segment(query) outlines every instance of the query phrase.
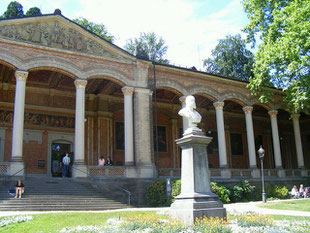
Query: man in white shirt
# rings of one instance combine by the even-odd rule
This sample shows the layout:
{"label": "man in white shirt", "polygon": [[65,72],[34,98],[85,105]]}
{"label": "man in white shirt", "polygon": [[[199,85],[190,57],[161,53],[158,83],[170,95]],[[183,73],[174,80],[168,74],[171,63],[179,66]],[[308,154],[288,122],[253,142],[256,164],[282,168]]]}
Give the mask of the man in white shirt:
{"label": "man in white shirt", "polygon": [[63,164],[63,177],[67,177],[67,173],[69,168],[70,162],[69,152],[68,154],[67,152],[65,157],[63,157],[63,162],[62,160]]}

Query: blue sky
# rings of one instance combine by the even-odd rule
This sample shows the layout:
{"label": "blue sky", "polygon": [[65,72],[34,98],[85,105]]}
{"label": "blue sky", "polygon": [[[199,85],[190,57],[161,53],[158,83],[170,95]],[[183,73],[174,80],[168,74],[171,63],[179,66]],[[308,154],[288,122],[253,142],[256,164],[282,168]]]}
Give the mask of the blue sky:
{"label": "blue sky", "polygon": [[[40,8],[43,14],[53,13],[56,8],[61,9],[63,15],[71,19],[80,17],[84,17],[93,22],[105,25],[110,33],[115,36],[116,39],[114,43],[122,48],[129,38],[139,37],[141,32],[154,32],[165,40],[168,46],[168,50],[166,58],[173,64],[185,67],[195,66],[199,69],[203,69],[202,60],[209,57],[213,48],[217,45],[219,39],[223,39],[227,35],[241,33],[241,29],[249,22],[242,8],[241,0],[133,0],[42,0],[16,0],[24,6],[24,13],[31,7],[36,6]],[[3,14],[11,0],[0,0],[0,14]]]}

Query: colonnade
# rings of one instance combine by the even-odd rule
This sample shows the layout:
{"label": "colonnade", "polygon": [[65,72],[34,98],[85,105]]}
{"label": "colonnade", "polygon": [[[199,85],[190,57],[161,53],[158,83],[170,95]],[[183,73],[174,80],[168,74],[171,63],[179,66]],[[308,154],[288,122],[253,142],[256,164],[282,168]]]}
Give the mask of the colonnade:
{"label": "colonnade", "polygon": [[[129,166],[134,165],[152,166],[152,161],[151,156],[143,156],[143,154],[152,154],[152,144],[151,135],[153,130],[151,126],[151,104],[152,92],[146,88],[137,88],[126,86],[121,89],[124,95],[124,117],[125,139],[125,165]],[[15,73],[16,81],[13,126],[12,143],[11,172],[12,175],[23,168],[22,152],[23,140],[25,98],[26,82],[28,75],[27,71],[18,70]],[[76,174],[76,177],[85,176],[86,172],[86,168],[84,158],[84,136],[85,102],[85,89],[87,84],[87,80],[78,79],[74,81],[76,89],[75,133],[75,141],[74,145]],[[224,111],[223,113],[224,102],[218,101],[213,103],[216,113],[216,117],[218,137],[219,159],[219,165],[224,171],[228,166],[224,122]],[[245,114],[249,160],[249,167],[253,169],[257,168],[252,114],[253,106],[244,106],[243,110]],[[282,165],[280,145],[276,110],[269,110],[271,124],[273,143],[275,165],[277,169],[281,169]],[[297,153],[298,168],[304,168],[304,164],[301,139],[299,121],[299,114],[292,115],[294,129],[296,149]],[[183,123],[184,131],[187,127],[186,120]],[[184,105],[184,96],[179,99]],[[174,128],[176,128],[176,122],[174,122]]]}

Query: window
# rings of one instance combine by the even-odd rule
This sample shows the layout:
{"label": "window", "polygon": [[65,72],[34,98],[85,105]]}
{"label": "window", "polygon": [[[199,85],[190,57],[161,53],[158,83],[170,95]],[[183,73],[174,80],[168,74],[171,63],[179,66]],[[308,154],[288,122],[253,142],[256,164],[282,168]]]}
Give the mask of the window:
{"label": "window", "polygon": [[212,140],[207,147],[207,150],[208,154],[218,154],[218,139],[217,132],[215,131],[207,131],[207,135],[206,136],[214,138]]}
{"label": "window", "polygon": [[124,147],[125,142],[124,141],[124,123],[122,122],[116,122],[115,125],[115,137],[116,143],[115,141],[116,149],[117,150],[122,150],[126,149]]}
{"label": "window", "polygon": [[240,133],[230,133],[231,149],[232,156],[233,155],[243,155],[243,151],[242,134]]}
{"label": "window", "polygon": [[[166,135],[166,127],[164,126],[157,126],[158,138],[158,151],[161,152],[167,152],[167,148]],[[154,151],[156,151],[156,133],[155,126],[153,130],[154,140]]]}

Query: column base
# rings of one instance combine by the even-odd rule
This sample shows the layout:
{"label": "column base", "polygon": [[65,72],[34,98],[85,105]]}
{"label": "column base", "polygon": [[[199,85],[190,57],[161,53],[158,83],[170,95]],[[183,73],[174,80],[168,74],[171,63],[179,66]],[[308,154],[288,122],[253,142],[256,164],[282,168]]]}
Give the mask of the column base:
{"label": "column base", "polygon": [[253,178],[260,178],[261,177],[260,170],[256,168],[253,168],[251,172],[252,179]]}
{"label": "column base", "polygon": [[286,177],[286,174],[284,169],[280,168],[281,169],[278,169],[277,173],[278,177]]}
{"label": "column base", "polygon": [[301,171],[301,176],[303,177],[307,177],[308,175],[308,171],[304,169],[302,170]]}
{"label": "column base", "polygon": [[152,165],[143,165],[139,166],[127,166],[126,169],[126,177],[129,178],[155,178],[156,176],[156,170],[154,166]]}
{"label": "column base", "polygon": [[74,165],[72,167],[72,177],[75,178],[83,178],[88,177],[87,169],[87,165],[86,167],[85,163],[74,163]]}
{"label": "column base", "polygon": [[222,203],[218,200],[216,195],[212,193],[209,195],[192,195],[192,197],[181,197],[181,195],[177,196],[175,202],[171,206],[169,213],[170,216],[183,222],[187,225],[193,224],[197,218],[207,217],[208,218],[213,217],[226,218],[226,209],[224,208]]}
{"label": "column base", "polygon": [[12,175],[17,176],[23,176],[25,173],[25,168],[23,160],[18,158],[19,159],[13,158],[10,162],[10,168],[9,173],[12,177]]}
{"label": "column base", "polygon": [[134,164],[134,162],[132,161],[127,161],[129,162],[125,162],[125,166],[133,166]]}
{"label": "column base", "polygon": [[226,168],[221,168],[221,172],[220,170],[221,174],[221,178],[227,178],[227,179],[231,178],[231,173],[230,169]]}

